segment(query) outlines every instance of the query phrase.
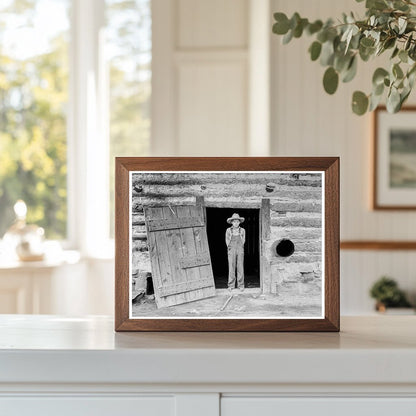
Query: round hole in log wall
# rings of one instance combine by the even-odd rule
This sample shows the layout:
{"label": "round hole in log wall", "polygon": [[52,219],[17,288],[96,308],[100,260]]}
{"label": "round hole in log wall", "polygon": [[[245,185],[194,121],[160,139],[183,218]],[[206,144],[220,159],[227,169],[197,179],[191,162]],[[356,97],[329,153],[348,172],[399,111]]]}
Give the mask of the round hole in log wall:
{"label": "round hole in log wall", "polygon": [[283,239],[275,243],[275,251],[278,256],[283,257],[288,257],[292,255],[294,253],[295,249],[294,243],[291,240],[287,239]]}

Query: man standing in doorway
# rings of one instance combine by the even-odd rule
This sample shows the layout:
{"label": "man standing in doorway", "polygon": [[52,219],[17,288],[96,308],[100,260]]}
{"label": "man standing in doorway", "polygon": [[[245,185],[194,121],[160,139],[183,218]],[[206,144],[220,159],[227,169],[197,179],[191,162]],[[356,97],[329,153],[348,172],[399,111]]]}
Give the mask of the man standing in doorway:
{"label": "man standing in doorway", "polygon": [[239,214],[235,213],[231,217],[227,219],[227,223],[231,224],[231,227],[227,228],[225,237],[228,253],[228,265],[229,269],[228,282],[228,289],[230,292],[235,288],[236,276],[237,271],[237,285],[241,292],[244,290],[244,256],[245,230],[240,225],[244,220],[244,218],[239,216]]}

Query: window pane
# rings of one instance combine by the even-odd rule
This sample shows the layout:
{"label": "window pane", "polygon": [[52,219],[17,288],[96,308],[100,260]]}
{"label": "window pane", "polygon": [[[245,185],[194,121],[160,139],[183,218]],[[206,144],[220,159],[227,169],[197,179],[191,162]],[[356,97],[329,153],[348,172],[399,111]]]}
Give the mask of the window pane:
{"label": "window pane", "polygon": [[14,220],[13,206],[17,199],[23,199],[28,205],[27,221],[44,227],[48,238],[65,238],[67,217],[66,166],[66,111],[68,92],[69,0],[2,0],[0,6],[0,239]]}
{"label": "window pane", "polygon": [[151,0],[106,0],[107,36],[107,54],[109,67],[110,89],[110,189],[110,224],[111,236],[114,236],[114,156],[146,156],[149,152],[150,130],[151,65]]}

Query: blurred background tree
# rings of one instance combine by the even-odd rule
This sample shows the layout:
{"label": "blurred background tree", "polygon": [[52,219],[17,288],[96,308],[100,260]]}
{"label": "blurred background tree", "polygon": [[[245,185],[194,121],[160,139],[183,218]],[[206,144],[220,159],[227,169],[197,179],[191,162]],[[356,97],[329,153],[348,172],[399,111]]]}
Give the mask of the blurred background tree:
{"label": "blurred background tree", "polygon": [[[0,239],[14,219],[13,206],[17,199],[23,199],[28,205],[28,222],[35,223],[45,228],[47,239],[65,239],[67,234],[67,112],[68,107],[70,24],[71,0],[3,0],[0,6]],[[113,235],[114,201],[114,156],[139,156],[148,154],[150,137],[151,55],[151,13],[150,0],[106,0],[106,53],[109,77],[109,122],[110,224],[105,224]]]}
{"label": "blurred background tree", "polygon": [[48,35],[50,41],[43,45],[44,39],[38,39],[38,47],[33,48],[33,40],[28,40],[42,20],[43,10],[39,11],[35,0],[16,0],[3,2],[0,8],[0,237],[14,220],[13,206],[17,199],[23,199],[28,205],[28,222],[35,223],[45,228],[48,238],[64,238],[66,234],[67,200],[66,181],[67,168],[66,163],[66,106],[68,99],[68,30],[63,25],[63,29]]}

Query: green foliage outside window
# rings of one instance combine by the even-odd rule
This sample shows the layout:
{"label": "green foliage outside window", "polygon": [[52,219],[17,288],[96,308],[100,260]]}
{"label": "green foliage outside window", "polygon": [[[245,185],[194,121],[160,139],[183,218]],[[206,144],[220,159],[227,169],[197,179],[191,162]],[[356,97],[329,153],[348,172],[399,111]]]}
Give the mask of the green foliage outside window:
{"label": "green foliage outside window", "polygon": [[[19,40],[15,39],[16,45],[21,47],[19,52],[10,51],[10,37],[18,25],[29,29],[33,27],[36,8],[36,1],[14,1],[4,2],[0,10],[0,238],[14,220],[13,206],[17,199],[23,199],[28,206],[28,222],[44,227],[48,238],[66,238],[67,201],[66,180],[67,170],[66,159],[66,108],[68,97],[68,45],[67,32],[63,30],[52,38],[48,48],[41,53],[32,54],[29,46],[19,45]],[[9,44],[9,50],[6,49],[5,44]]]}
{"label": "green foliage outside window", "polygon": [[[59,13],[66,12],[66,24],[69,26],[68,8],[71,0],[3,0],[0,6],[0,239],[14,219],[13,206],[17,199],[23,199],[28,205],[27,221],[45,228],[47,238],[65,239],[66,235],[67,217],[67,132],[66,120],[68,104],[69,40],[69,27],[63,27],[49,19],[58,7]],[[106,0],[107,55],[109,76],[110,152],[110,200],[111,222],[102,226],[110,226],[110,233],[113,234],[114,212],[114,156],[140,156],[148,154],[150,133],[151,57],[151,13],[150,0]],[[44,30],[55,31],[39,54],[24,46],[24,39],[11,39],[10,34],[16,27],[39,30],[32,36],[40,36]],[[39,29],[39,15],[42,7],[48,11],[48,20]],[[9,44],[14,41],[22,49],[16,52]]]}

